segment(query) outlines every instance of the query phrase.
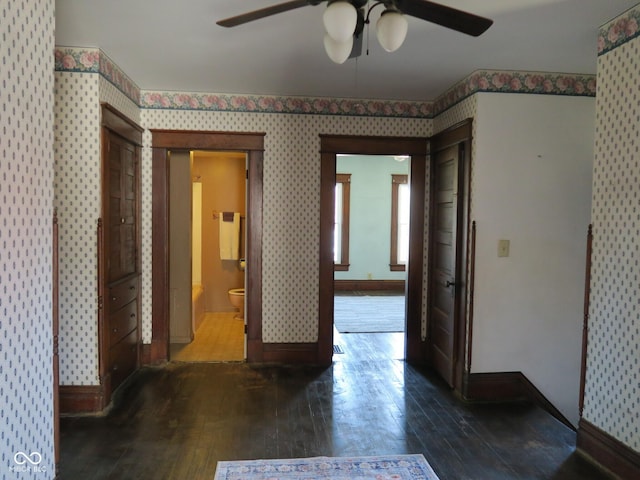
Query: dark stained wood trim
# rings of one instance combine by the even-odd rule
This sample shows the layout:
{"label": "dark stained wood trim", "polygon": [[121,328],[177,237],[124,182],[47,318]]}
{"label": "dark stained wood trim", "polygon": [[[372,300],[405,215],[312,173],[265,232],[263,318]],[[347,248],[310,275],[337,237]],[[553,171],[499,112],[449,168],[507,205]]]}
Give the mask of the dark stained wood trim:
{"label": "dark stained wood trim", "polygon": [[169,203],[168,150],[164,148],[152,148],[152,273],[152,333],[150,363],[154,364],[168,360],[169,350],[169,276],[168,264],[169,248]]}
{"label": "dark stained wood trim", "polygon": [[463,397],[465,400],[476,401],[488,401],[493,402],[523,400],[526,398],[522,388],[521,379],[522,374],[519,372],[500,372],[498,373],[475,373],[467,375],[465,393]]}
{"label": "dark stained wood trim", "polygon": [[142,146],[142,134],[144,129],[110,105],[106,103],[102,103],[101,118],[101,125],[124,138],[137,146]]}
{"label": "dark stained wood trim", "polygon": [[59,381],[59,235],[57,211],[54,209],[52,227],[52,327],[53,349],[52,361],[53,385],[53,397],[54,451],[54,461],[57,476],[60,457],[60,428]]}
{"label": "dark stained wood trim", "polygon": [[262,149],[248,151],[248,166],[249,173],[247,197],[247,262],[249,274],[246,279],[247,292],[252,292],[246,298],[247,330],[247,362],[263,362],[262,341],[262,281],[263,219],[263,153]]}
{"label": "dark stained wood trim", "polygon": [[418,139],[414,137],[376,137],[344,135],[331,135],[321,134],[321,153],[336,153],[360,155],[397,155],[401,152],[403,154],[412,156],[416,155],[418,156],[427,154],[427,138],[422,138]]}
{"label": "dark stained wood trim", "polygon": [[333,232],[335,201],[334,195],[336,174],[336,154],[332,152],[322,152],[321,157],[320,225],[319,278],[319,308],[317,356],[317,363],[324,365],[330,365],[333,357],[334,289],[334,265],[332,245],[333,241]]}
{"label": "dark stained wood trim", "polygon": [[150,363],[160,363],[169,359],[169,253],[168,249],[169,229],[169,185],[168,156],[171,150],[200,150],[241,151],[246,152],[248,161],[247,258],[247,277],[246,294],[247,308],[246,312],[247,330],[247,362],[260,362],[264,360],[262,341],[262,275],[263,169],[264,133],[161,130],[151,130],[152,136],[152,267],[153,271],[152,288],[152,339],[149,358]]}
{"label": "dark stained wood trim", "polygon": [[163,148],[168,150],[175,149],[204,150],[239,151],[264,151],[264,141],[265,133],[242,132],[191,131],[151,129],[154,148]]}
{"label": "dark stained wood trim", "polygon": [[381,137],[326,135],[320,135],[321,145],[321,193],[320,232],[319,297],[318,363],[325,365],[331,364],[333,352],[333,303],[334,291],[332,239],[334,204],[334,188],[336,177],[336,154],[371,155],[394,155],[403,154],[411,156],[411,206],[409,258],[406,293],[406,361],[417,363],[422,362],[424,349],[421,337],[422,303],[424,213],[425,180],[428,149],[428,139],[412,137]]}
{"label": "dark stained wood trim", "polygon": [[527,400],[541,407],[569,428],[575,431],[575,427],[527,378],[522,372],[496,372],[494,373],[475,373],[466,375],[464,393],[463,398],[468,401],[493,402],[510,402]]}
{"label": "dark stained wood trim", "polygon": [[263,343],[263,361],[267,363],[294,364],[303,364],[312,365],[316,364],[326,366],[326,362],[319,362],[318,348],[316,343]]}
{"label": "dark stained wood trim", "polygon": [[348,271],[350,266],[349,261],[349,243],[350,221],[350,188],[351,174],[336,173],[336,183],[342,183],[342,216],[341,237],[342,243],[340,263],[336,264],[334,262],[334,271]]}
{"label": "dark stained wood trim", "polygon": [[[474,313],[474,302],[475,280],[476,252],[476,242],[477,228],[476,221],[472,221],[471,229],[470,250],[469,254],[470,258],[469,265],[469,276],[468,283],[469,289],[468,293],[469,297],[468,304],[468,330],[466,342],[467,343],[466,362],[466,368],[465,372],[470,372],[472,359],[473,335]],[[463,391],[463,395],[467,392]]]}
{"label": "dark stained wood trim", "polygon": [[584,403],[586,376],[588,345],[589,317],[590,295],[591,264],[593,235],[592,230],[592,225],[588,225],[587,237],[585,271],[585,285],[584,294],[583,317],[582,347],[581,358],[580,382],[579,405],[579,413],[581,419],[582,417]]}
{"label": "dark stained wood trim", "polygon": [[106,405],[105,401],[103,388],[101,385],[81,386],[77,386],[61,385],[59,389],[60,405],[60,410],[61,414],[69,414],[96,413],[102,411]]}
{"label": "dark stained wood trim", "polygon": [[405,294],[405,280],[334,280],[334,291],[393,291]]}
{"label": "dark stained wood trim", "polygon": [[143,344],[141,345],[140,356],[140,362],[142,366],[151,364],[151,344]]}
{"label": "dark stained wood trim", "polygon": [[[406,300],[405,359],[411,363],[425,363],[425,345],[422,339],[422,296],[424,276],[424,245],[425,221],[424,209],[427,208],[425,187],[427,166],[427,154],[411,154],[410,173],[409,179],[410,185],[410,221],[409,244],[409,260],[406,269]],[[426,148],[427,140],[422,138],[421,142]]]}
{"label": "dark stained wood trim", "polygon": [[599,466],[611,472],[620,478],[626,480],[631,480],[640,478],[640,453],[632,449],[604,431],[582,418],[579,421],[577,440],[577,444],[578,452],[585,456]]}
{"label": "dark stained wood trim", "polygon": [[408,175],[404,174],[392,174],[391,212],[391,221],[390,230],[391,234],[390,241],[390,271],[406,271],[406,265],[398,263],[398,220],[399,188],[399,184],[408,184]]}

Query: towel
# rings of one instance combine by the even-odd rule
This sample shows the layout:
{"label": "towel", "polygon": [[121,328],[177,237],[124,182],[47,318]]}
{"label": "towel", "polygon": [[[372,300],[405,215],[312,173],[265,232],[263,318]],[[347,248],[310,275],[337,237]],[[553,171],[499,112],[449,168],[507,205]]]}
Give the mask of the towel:
{"label": "towel", "polygon": [[240,213],[224,212],[220,218],[219,225],[220,260],[239,260],[240,221]]}

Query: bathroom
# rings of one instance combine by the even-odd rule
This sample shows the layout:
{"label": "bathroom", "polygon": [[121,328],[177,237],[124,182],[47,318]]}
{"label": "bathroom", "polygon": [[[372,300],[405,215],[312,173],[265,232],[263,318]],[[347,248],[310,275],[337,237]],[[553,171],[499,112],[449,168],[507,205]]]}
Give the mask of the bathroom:
{"label": "bathroom", "polygon": [[246,154],[242,152],[193,151],[189,152],[172,152],[170,160],[170,280],[170,327],[171,361],[240,361],[246,358],[244,332],[244,299],[246,244]]}

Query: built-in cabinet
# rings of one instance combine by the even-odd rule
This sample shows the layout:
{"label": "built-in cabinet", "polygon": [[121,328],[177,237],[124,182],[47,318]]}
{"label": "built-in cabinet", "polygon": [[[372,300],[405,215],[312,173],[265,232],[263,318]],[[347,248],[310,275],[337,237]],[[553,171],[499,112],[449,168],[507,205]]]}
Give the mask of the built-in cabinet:
{"label": "built-in cabinet", "polygon": [[140,165],[142,138],[142,128],[108,105],[103,103],[101,128],[102,186],[102,215],[98,226],[99,258],[99,342],[100,378],[104,404],[108,404],[112,393],[140,365],[141,336],[139,291],[141,267],[140,256]]}

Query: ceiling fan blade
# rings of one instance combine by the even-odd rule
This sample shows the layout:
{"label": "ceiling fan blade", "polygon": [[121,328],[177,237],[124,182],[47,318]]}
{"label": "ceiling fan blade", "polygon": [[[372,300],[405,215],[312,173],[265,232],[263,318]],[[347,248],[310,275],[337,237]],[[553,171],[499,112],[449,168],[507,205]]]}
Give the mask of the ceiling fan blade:
{"label": "ceiling fan blade", "polygon": [[306,0],[294,0],[267,7],[243,14],[218,21],[217,24],[224,27],[232,27],[244,24],[256,20],[302,7],[310,5],[316,5],[322,1]]}
{"label": "ceiling fan blade", "polygon": [[412,16],[476,37],[483,33],[493,24],[492,20],[446,6],[425,0],[396,0],[396,4],[400,11],[408,15]]}

